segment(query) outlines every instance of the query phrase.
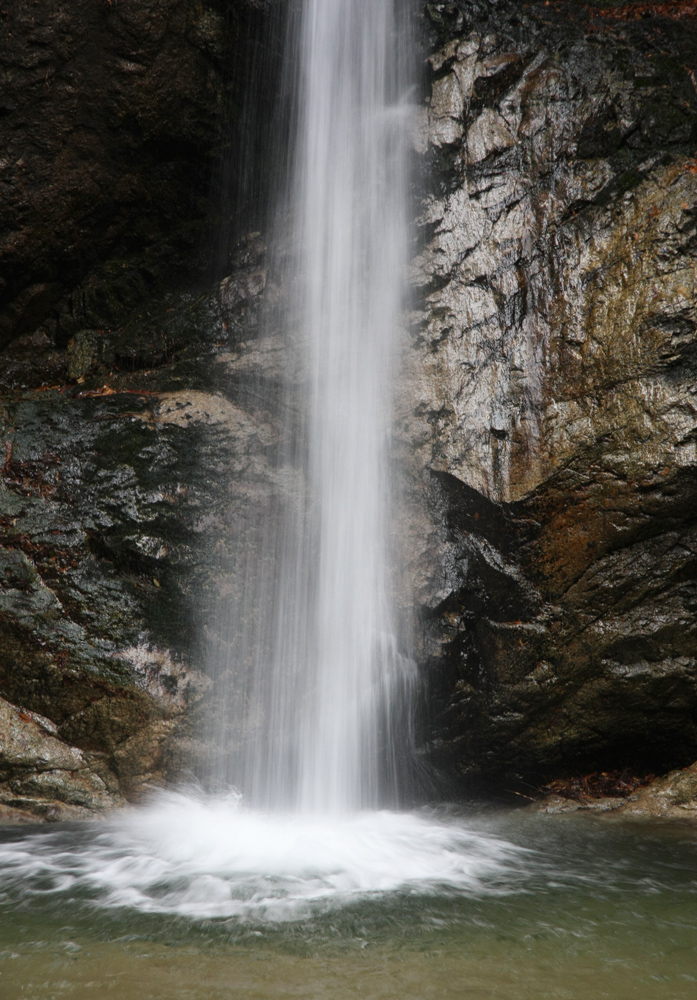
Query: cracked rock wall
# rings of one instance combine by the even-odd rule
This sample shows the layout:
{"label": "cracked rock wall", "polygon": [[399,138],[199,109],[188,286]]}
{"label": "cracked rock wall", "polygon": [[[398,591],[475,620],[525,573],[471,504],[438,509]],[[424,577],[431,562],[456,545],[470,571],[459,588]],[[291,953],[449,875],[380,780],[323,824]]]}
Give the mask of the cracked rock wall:
{"label": "cracked rock wall", "polygon": [[[257,404],[260,378],[274,379],[278,351],[261,352],[255,341],[256,314],[266,272],[257,265],[263,249],[255,241],[233,276],[205,294],[177,293],[151,303],[130,320],[128,345],[147,356],[149,366],[125,370],[117,364],[125,345],[120,327],[85,339],[76,373],[68,370],[77,345],[58,351],[45,335],[20,337],[5,353],[5,383],[0,410],[0,438],[5,444],[0,472],[0,817],[59,819],[99,814],[206,765],[216,748],[200,738],[219,726],[226,699],[204,669],[231,638],[228,603],[245,590],[251,551],[259,552],[258,521],[275,493],[274,455],[279,433],[273,417]],[[58,385],[43,382],[47,371],[62,378]]]}
{"label": "cracked rock wall", "polygon": [[695,356],[697,245],[697,95],[691,68],[697,66],[697,21],[688,5],[674,4],[671,16],[635,18],[629,6],[489,3],[427,5],[434,50],[429,61],[429,91],[417,144],[426,178],[413,280],[419,291],[397,420],[415,506],[429,512],[416,535],[430,539],[411,562],[421,619],[421,655],[431,693],[427,741],[435,760],[464,779],[535,780],[559,773],[623,765],[658,769],[690,763],[697,755],[697,390]]}

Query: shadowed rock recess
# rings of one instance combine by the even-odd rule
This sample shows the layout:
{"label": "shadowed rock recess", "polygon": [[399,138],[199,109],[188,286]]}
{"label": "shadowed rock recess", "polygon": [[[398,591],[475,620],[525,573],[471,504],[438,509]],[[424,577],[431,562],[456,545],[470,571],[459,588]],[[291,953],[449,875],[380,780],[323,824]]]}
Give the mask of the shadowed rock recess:
{"label": "shadowed rock recess", "polygon": [[[697,308],[697,19],[689,3],[462,2],[424,4],[420,20],[427,46],[426,97],[414,132],[418,228],[413,267],[414,301],[396,400],[395,436],[405,499],[393,530],[409,571],[400,591],[418,610],[415,649],[424,678],[421,738],[424,756],[458,787],[537,786],[558,777],[620,767],[659,774],[697,759]],[[273,82],[254,75],[257,46],[272,46],[261,1],[119,0],[119,4],[74,1],[0,6],[3,50],[0,428],[0,817],[60,819],[93,815],[203,766],[217,751],[201,739],[242,714],[223,696],[244,702],[244,679],[208,672],[239,639],[229,607],[248,615],[260,526],[298,473],[278,466],[279,442],[295,415],[281,411],[288,362],[280,338],[259,336],[262,303],[271,318],[279,290],[259,237],[260,128],[270,128]]]}

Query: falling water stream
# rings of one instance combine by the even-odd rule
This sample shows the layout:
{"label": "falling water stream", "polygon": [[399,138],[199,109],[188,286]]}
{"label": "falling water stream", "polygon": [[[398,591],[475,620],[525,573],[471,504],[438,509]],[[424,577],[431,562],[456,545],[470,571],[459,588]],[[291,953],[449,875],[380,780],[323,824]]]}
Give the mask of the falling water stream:
{"label": "falling water stream", "polygon": [[395,348],[403,303],[408,240],[405,93],[413,62],[404,5],[388,0],[306,0],[299,23],[289,30],[287,64],[296,70],[297,132],[290,188],[292,262],[285,275],[285,311],[281,321],[288,351],[298,356],[307,384],[302,414],[288,442],[286,458],[300,466],[307,493],[266,528],[275,539],[276,558],[266,564],[276,586],[261,578],[261,593],[273,597],[262,613],[270,635],[258,644],[250,711],[264,720],[260,737],[249,745],[240,785],[250,801],[272,808],[284,804],[303,811],[334,813],[378,804],[380,791],[394,797],[396,778],[391,753],[395,737],[391,725],[393,703],[405,689],[410,661],[398,653],[397,627],[392,606],[387,529],[390,506],[389,433]]}
{"label": "falling water stream", "polygon": [[415,60],[409,41],[407,4],[398,0],[304,0],[285,52],[297,96],[290,204],[292,262],[285,272],[283,339],[304,374],[303,390],[287,387],[288,405],[298,411],[282,457],[302,486],[267,525],[252,595],[263,611],[251,618],[239,647],[252,666],[244,701],[249,739],[227,757],[227,793],[173,792],[103,823],[0,832],[0,996],[12,997],[207,1000],[303,998],[443,998],[687,1000],[695,988],[695,838],[689,832],[597,826],[591,821],[487,812],[399,809],[400,759],[408,754],[408,696],[413,676],[394,608],[388,525],[391,515],[389,425],[407,259],[408,101]]}

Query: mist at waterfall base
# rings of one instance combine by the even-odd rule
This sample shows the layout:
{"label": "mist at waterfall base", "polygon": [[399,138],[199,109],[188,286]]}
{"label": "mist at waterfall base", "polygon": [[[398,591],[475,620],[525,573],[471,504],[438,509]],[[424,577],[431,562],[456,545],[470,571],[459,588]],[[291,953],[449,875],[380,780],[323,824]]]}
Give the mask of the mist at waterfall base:
{"label": "mist at waterfall base", "polygon": [[142,913],[171,914],[195,919],[232,918],[259,923],[299,920],[372,896],[403,891],[430,893],[453,891],[477,894],[504,891],[504,876],[515,882],[522,874],[521,862],[527,851],[495,835],[462,826],[461,821],[432,815],[368,811],[345,816],[266,813],[245,809],[237,797],[197,797],[192,794],[165,793],[151,807],[126,814],[84,838],[89,849],[83,851],[70,839],[40,834],[8,844],[0,850],[0,866],[5,884],[15,880],[31,892],[90,897],[99,909],[127,907]]}
{"label": "mist at waterfall base", "polygon": [[235,824],[236,803],[167,796],[158,806],[104,823],[0,829],[0,996],[36,1000],[90,1000],[103,995],[125,1000],[359,1000],[561,1000],[693,1000],[697,981],[694,958],[697,935],[697,838],[690,828],[647,823],[602,822],[587,816],[541,816],[470,810],[463,814],[421,812],[409,823],[389,813],[350,818],[345,826],[295,815],[282,833],[257,811]]}

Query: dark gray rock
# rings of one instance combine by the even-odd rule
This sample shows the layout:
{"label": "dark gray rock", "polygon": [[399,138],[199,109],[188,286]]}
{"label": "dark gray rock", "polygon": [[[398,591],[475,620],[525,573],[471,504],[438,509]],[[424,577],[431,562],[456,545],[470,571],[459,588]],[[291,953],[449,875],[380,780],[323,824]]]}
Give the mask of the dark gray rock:
{"label": "dark gray rock", "polygon": [[[217,356],[242,357],[237,341],[254,339],[264,251],[257,236],[244,243],[236,261],[236,277],[219,290],[215,275],[230,274],[229,248],[241,215],[252,217],[265,181],[258,171],[259,129],[273,86],[273,63],[265,87],[249,88],[250,70],[267,38],[266,0],[121,0],[117,3],[71,2],[11,6],[3,12],[0,186],[2,190],[0,264],[0,692],[18,712],[54,726],[53,738],[84,762],[81,768],[42,770],[30,760],[5,759],[0,800],[19,815],[65,816],[133,799],[196,763],[191,714],[209,682],[200,671],[220,613],[218,595],[230,566],[220,538],[244,516],[231,493],[255,494],[255,479],[264,480],[272,433],[264,419],[231,401],[236,393],[252,395],[250,376],[229,373]],[[236,475],[246,480],[242,489],[230,484]],[[98,779],[110,789],[100,798]]]}
{"label": "dark gray rock", "polygon": [[[254,144],[244,112],[244,88],[262,31],[264,5],[250,0],[61,0],[8,4],[2,11],[3,49],[1,58],[0,158],[0,346],[42,325],[59,348],[84,327],[106,327],[123,322],[134,306],[178,280],[190,283],[218,264],[215,255],[220,243],[220,215],[229,216],[244,193],[242,144]],[[237,172],[225,169],[227,162],[237,162]]]}
{"label": "dark gray rock", "polygon": [[[258,304],[265,285],[261,243],[254,236],[243,246],[236,273],[206,295],[173,294],[133,315],[128,328],[86,330],[63,353],[36,335],[15,341],[5,353],[15,364],[8,370],[0,417],[4,459],[0,489],[0,691],[19,712],[43,719],[66,752],[85,760],[79,769],[62,768],[31,778],[32,760],[5,759],[7,783],[0,788],[0,801],[26,812],[47,815],[45,803],[52,800],[99,811],[186,773],[213,750],[195,739],[201,728],[195,712],[214,714],[221,701],[202,670],[213,658],[211,646],[231,640],[226,608],[233,592],[244,592],[246,552],[258,543],[259,514],[274,491],[273,459],[278,437],[274,416],[258,409],[259,378],[279,378],[279,346],[256,342]],[[91,776],[110,781],[110,795],[90,802],[83,785]],[[54,357],[62,384],[20,388],[39,380]],[[147,359],[148,369],[140,361],[124,371],[123,356]],[[209,718],[202,729],[213,735]]]}

